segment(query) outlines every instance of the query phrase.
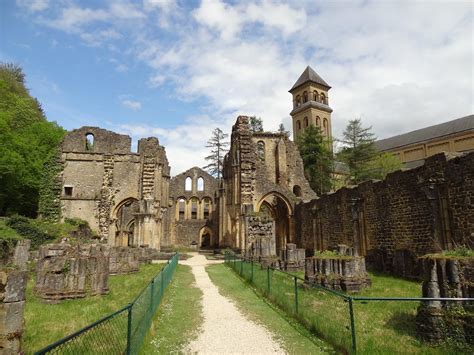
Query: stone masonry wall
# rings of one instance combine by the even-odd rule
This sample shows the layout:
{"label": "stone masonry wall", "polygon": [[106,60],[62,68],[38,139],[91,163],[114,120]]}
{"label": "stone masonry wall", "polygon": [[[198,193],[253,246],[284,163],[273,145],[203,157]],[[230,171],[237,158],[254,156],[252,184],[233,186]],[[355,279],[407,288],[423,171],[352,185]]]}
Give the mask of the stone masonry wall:
{"label": "stone masonry wall", "polygon": [[297,240],[299,246],[304,247],[311,256],[315,249],[322,250],[333,249],[339,244],[346,244],[353,247],[359,255],[365,256],[369,267],[407,277],[418,277],[420,273],[420,264],[416,257],[445,249],[451,249],[458,244],[474,248],[474,153],[457,156],[442,153],[428,158],[423,166],[407,171],[398,171],[388,175],[384,181],[370,181],[352,188],[343,188],[333,193],[324,195],[307,203],[299,204],[296,209]]}
{"label": "stone masonry wall", "polygon": [[23,316],[24,312],[26,287],[28,276],[27,265],[30,240],[23,240],[17,242],[12,255],[9,255],[0,266],[0,354],[17,354],[21,353],[21,341],[24,325],[24,320]]}

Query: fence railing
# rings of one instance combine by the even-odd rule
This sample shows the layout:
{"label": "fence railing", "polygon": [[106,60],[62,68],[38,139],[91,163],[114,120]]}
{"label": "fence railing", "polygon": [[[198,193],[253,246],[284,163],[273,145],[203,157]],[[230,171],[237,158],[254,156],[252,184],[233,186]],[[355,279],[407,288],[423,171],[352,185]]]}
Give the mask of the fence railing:
{"label": "fence railing", "polygon": [[474,348],[474,336],[472,320],[474,316],[474,298],[384,298],[351,296],[319,285],[306,282],[304,278],[287,272],[263,265],[257,262],[230,252],[226,252],[225,262],[236,272],[255,287],[263,295],[296,319],[306,327],[338,349],[344,352],[377,353],[402,353],[419,352],[425,350],[442,353],[446,352],[423,343],[416,337],[416,320],[417,310],[421,302],[443,302],[456,312],[469,312],[465,325],[450,326],[448,321],[440,331],[444,332],[444,338],[452,340],[448,345],[456,353],[471,353]]}
{"label": "fence railing", "polygon": [[171,280],[179,259],[179,254],[176,253],[135,299],[129,304],[116,312],[105,317],[58,341],[36,352],[35,354],[47,354],[51,353],[66,354],[97,354],[101,353],[122,354],[137,354],[142,346],[144,338],[151,324],[152,320],[157,308],[161,302],[165,290]]}

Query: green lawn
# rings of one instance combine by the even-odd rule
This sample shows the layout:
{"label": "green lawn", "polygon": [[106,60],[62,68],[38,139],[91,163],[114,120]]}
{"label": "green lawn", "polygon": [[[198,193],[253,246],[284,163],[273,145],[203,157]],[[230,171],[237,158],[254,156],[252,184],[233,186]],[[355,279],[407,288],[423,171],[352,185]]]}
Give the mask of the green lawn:
{"label": "green lawn", "polygon": [[155,353],[160,354],[181,353],[184,346],[188,344],[198,333],[199,327],[202,321],[201,311],[202,313],[201,299],[202,293],[195,285],[195,280],[190,267],[182,265],[178,265],[172,280],[165,293],[165,296],[155,316],[150,329],[145,338],[143,346],[140,353],[145,354]]}
{"label": "green lawn", "polygon": [[[297,301],[295,297],[295,281],[293,277],[277,271],[269,271],[254,263],[253,271],[250,263],[241,264],[238,260],[235,265],[235,269],[239,274],[241,270],[247,280],[251,279],[260,293],[266,296],[288,314],[293,316],[313,332],[342,350],[350,350],[352,346],[349,307],[349,303],[342,297],[320,288],[309,287],[297,279]],[[405,353],[434,354],[462,353],[466,350],[447,346],[437,348],[428,346],[422,343],[417,339],[415,318],[419,302],[413,301],[354,301],[354,313],[357,345],[358,353],[373,354]],[[372,287],[364,290],[357,295],[367,297],[421,297],[420,283],[384,275],[371,273]],[[270,275],[270,283],[267,282]]]}
{"label": "green lawn", "polygon": [[272,332],[283,347],[290,354],[311,354],[334,353],[332,347],[315,336],[304,327],[277,308],[273,306],[263,298],[256,293],[248,284],[242,284],[242,280],[228,269],[224,264],[217,264],[207,267],[206,269],[213,283],[218,287],[221,294],[233,300],[241,311],[251,319],[263,325]]}
{"label": "green lawn", "polygon": [[66,336],[99,319],[124,307],[133,300],[159,271],[165,264],[141,265],[139,272],[134,274],[111,276],[109,280],[109,294],[90,297],[82,299],[66,300],[56,304],[47,304],[33,294],[34,280],[30,279],[27,286],[27,298],[25,310],[25,332],[23,336],[23,346],[26,353],[31,353],[44,347]]}

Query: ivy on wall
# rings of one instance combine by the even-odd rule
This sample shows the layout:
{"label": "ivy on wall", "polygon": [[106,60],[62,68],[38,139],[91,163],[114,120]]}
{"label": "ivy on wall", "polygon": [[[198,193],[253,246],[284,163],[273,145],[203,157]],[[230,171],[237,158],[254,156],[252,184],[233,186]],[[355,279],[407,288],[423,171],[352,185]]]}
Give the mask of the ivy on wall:
{"label": "ivy on wall", "polygon": [[40,186],[39,207],[38,211],[41,218],[53,222],[58,222],[61,217],[61,202],[60,202],[62,183],[61,178],[61,174],[63,170],[63,163],[60,156],[59,148],[46,160],[41,178]]}

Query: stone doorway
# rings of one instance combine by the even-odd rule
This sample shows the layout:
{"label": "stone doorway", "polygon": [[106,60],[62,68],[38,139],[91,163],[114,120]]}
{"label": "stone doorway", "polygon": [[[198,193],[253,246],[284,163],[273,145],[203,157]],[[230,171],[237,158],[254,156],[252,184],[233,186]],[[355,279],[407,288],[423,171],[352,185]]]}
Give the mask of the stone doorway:
{"label": "stone doorway", "polygon": [[277,253],[284,249],[287,243],[291,242],[292,232],[292,212],[291,205],[285,197],[278,193],[273,192],[264,196],[258,204],[258,212],[263,216],[273,219],[275,224],[275,240]]}
{"label": "stone doorway", "polygon": [[139,201],[133,198],[128,198],[119,203],[115,210],[114,216],[115,238],[115,246],[129,246],[137,244],[134,237],[135,223],[135,216],[139,209]]}
{"label": "stone doorway", "polygon": [[200,230],[199,241],[199,248],[202,249],[210,249],[212,246],[212,232],[208,227],[204,227]]}

